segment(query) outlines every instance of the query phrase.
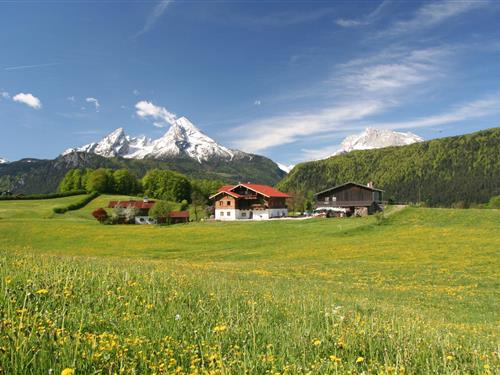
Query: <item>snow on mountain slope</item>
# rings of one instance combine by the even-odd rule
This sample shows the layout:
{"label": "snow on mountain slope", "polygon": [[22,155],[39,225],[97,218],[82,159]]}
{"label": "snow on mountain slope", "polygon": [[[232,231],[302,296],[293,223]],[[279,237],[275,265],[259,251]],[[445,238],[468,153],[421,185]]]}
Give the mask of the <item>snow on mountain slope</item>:
{"label": "snow on mountain slope", "polygon": [[424,139],[419,136],[409,132],[399,132],[383,129],[368,128],[360,134],[352,135],[345,138],[340,147],[333,155],[337,155],[349,152],[355,150],[360,150],[382,148],[392,146],[401,146],[424,141]]}
{"label": "snow on mountain slope", "polygon": [[276,163],[281,170],[288,174],[293,169],[294,165],[287,165],[280,163]]}
{"label": "snow on mountain slope", "polygon": [[8,160],[4,158],[0,157],[0,164],[4,164],[8,163]]}
{"label": "snow on mountain slope", "polygon": [[112,157],[117,156],[136,159],[153,158],[159,159],[167,157],[178,156],[184,155],[194,159],[201,163],[213,157],[218,157],[226,159],[231,159],[236,155],[246,154],[240,151],[232,150],[220,145],[215,141],[203,133],[192,123],[185,117],[179,117],[166,133],[160,138],[154,140],[144,137],[133,137],[127,136],[122,128],[117,129],[98,142],[91,143],[80,147],[67,149],[62,155],[65,155],[72,152],[83,152],[94,153],[106,157]]}

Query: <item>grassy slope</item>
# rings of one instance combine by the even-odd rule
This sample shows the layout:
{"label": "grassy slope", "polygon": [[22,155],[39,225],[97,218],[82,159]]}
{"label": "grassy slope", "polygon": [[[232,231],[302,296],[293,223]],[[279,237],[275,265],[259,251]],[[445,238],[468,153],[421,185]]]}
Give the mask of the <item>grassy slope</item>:
{"label": "grassy slope", "polygon": [[[485,365],[498,364],[490,354],[495,349],[496,339],[500,236],[500,210],[404,209],[377,225],[374,218],[238,223],[204,223],[164,227],[142,226],[102,226],[88,216],[93,209],[104,205],[111,197],[101,196],[84,209],[61,216],[50,215],[50,207],[76,197],[40,202],[0,202],[0,249],[4,250],[6,268],[2,277],[19,272],[20,277],[35,279],[35,289],[44,283],[60,289],[62,279],[79,287],[78,295],[84,306],[65,318],[68,326],[78,327],[79,319],[99,308],[106,311],[106,321],[90,323],[86,330],[94,332],[115,332],[118,341],[127,334],[149,338],[154,343],[160,333],[173,336],[175,340],[194,341],[194,329],[211,345],[219,345],[218,351],[235,360],[231,370],[238,371],[245,365],[260,373],[268,369],[283,370],[286,360],[310,369],[316,366],[326,372],[332,364],[328,356],[335,353],[343,358],[342,366],[359,370],[374,369],[383,364],[396,366],[398,360],[409,370],[428,368],[441,373],[463,368],[480,373]],[[142,288],[130,302],[141,323],[131,326],[120,318],[121,311],[132,309],[104,294],[130,279],[137,280]],[[83,260],[64,257],[52,262],[50,257],[24,259],[22,266],[15,266],[15,259],[34,252],[52,255],[91,255],[99,258]],[[259,338],[246,348],[247,363],[236,358],[228,348],[236,343],[241,346],[253,329]],[[326,311],[340,304],[347,319],[344,327],[325,318]],[[31,219],[22,218],[19,212],[20,203],[35,205],[41,214]],[[178,313],[190,316],[190,321],[179,327],[164,318]],[[274,344],[275,363],[262,362],[260,355],[265,354],[267,344]],[[248,309],[248,301],[257,301],[258,325],[249,325],[253,314]],[[223,322],[229,332],[222,341],[212,328]],[[144,312],[144,299],[155,299],[155,313]],[[353,365],[359,355],[367,358],[366,365]],[[349,350],[338,347],[339,339],[349,342]],[[36,270],[34,275],[22,275],[23,268]],[[316,338],[323,342],[317,348],[310,342]],[[83,361],[87,370],[97,363]],[[59,302],[55,297],[51,302],[56,310]],[[170,300],[172,292],[182,298]],[[52,362],[40,359],[42,367]],[[91,290],[95,293],[87,297],[85,290]],[[132,258],[118,261],[115,256]],[[135,366],[146,364],[136,359]],[[301,372],[295,366],[292,372]],[[475,349],[478,357],[470,353]]]}

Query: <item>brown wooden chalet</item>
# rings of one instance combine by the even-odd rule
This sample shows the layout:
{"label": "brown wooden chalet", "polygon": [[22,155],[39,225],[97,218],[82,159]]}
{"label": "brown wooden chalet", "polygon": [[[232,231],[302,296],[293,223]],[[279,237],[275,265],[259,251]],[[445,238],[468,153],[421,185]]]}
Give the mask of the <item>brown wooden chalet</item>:
{"label": "brown wooden chalet", "polygon": [[360,184],[353,182],[348,182],[343,184],[324,190],[315,194],[316,211],[323,211],[327,213],[335,212],[349,216],[353,214],[360,215],[365,215],[373,213],[382,209],[383,190],[375,188],[371,182],[366,185]]}
{"label": "brown wooden chalet", "polygon": [[287,216],[288,212],[286,204],[286,199],[291,197],[287,194],[279,191],[267,185],[253,184],[248,183],[244,184],[241,183],[237,185],[227,185],[220,188],[218,192],[209,198],[214,201],[215,209],[215,218],[219,220],[263,220]]}

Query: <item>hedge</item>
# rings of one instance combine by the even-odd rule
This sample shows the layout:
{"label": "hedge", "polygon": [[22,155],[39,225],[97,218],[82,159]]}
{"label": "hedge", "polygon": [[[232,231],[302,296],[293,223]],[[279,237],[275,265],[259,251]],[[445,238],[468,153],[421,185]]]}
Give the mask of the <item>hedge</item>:
{"label": "hedge", "polygon": [[92,193],[85,197],[79,201],[65,206],[54,207],[52,212],[59,214],[63,214],[68,211],[76,210],[80,209],[84,207],[89,203],[100,195],[98,192],[92,192]]}
{"label": "hedge", "polygon": [[85,190],[77,190],[75,191],[63,192],[59,193],[39,194],[35,194],[23,195],[23,194],[8,196],[0,196],[0,200],[31,200],[50,199],[66,197],[78,195],[88,194]]}

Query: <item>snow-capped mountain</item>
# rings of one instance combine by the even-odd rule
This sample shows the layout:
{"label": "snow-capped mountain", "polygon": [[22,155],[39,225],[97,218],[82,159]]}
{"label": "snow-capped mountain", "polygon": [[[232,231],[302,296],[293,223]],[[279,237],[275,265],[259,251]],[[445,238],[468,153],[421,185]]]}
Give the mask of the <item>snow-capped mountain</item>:
{"label": "snow-capped mountain", "polygon": [[281,170],[288,174],[293,169],[294,165],[287,165],[280,163],[276,162],[278,163],[276,163]]}
{"label": "snow-capped mountain", "polygon": [[9,162],[7,159],[0,157],[0,164],[5,164]]}
{"label": "snow-capped mountain", "polygon": [[127,135],[121,127],[117,129],[98,142],[91,143],[80,147],[67,149],[62,155],[68,154],[72,152],[81,152],[94,153],[106,157],[113,157],[118,156],[126,158],[137,159],[152,158],[159,159],[185,155],[200,162],[205,161],[213,157],[217,157],[227,159],[231,159],[236,155],[248,155],[240,151],[232,150],[220,145],[211,138],[203,133],[192,123],[185,117],[179,117],[175,122],[163,136],[155,140],[144,137],[131,137]]}
{"label": "snow-capped mountain", "polygon": [[367,128],[362,133],[346,137],[342,142],[340,148],[332,155],[337,155],[349,152],[355,150],[360,150],[381,148],[393,146],[401,146],[424,141],[424,139],[419,136],[409,132],[399,132],[383,129]]}

